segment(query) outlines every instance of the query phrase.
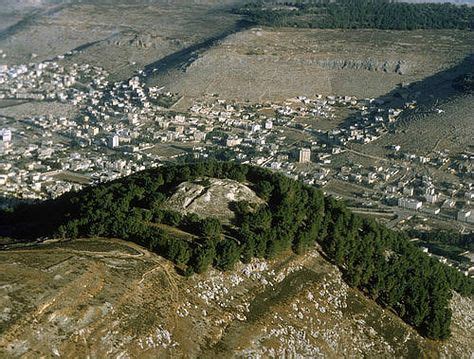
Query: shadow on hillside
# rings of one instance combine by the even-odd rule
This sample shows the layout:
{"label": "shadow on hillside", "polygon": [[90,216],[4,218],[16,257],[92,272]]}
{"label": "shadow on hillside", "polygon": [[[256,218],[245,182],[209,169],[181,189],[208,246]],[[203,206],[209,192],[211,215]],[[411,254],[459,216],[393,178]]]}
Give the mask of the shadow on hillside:
{"label": "shadow on hillside", "polygon": [[[48,200],[44,201],[38,200],[21,199],[10,196],[0,196],[0,239],[9,237],[20,242],[42,237],[46,236],[54,228],[58,225],[57,218],[59,213],[61,213],[64,209],[61,202]],[[15,209],[17,218],[13,222],[12,209]]]}
{"label": "shadow on hillside", "polygon": [[[454,66],[443,71],[437,73],[422,80],[413,83],[408,86],[412,96],[416,99],[418,103],[426,103],[434,101],[443,101],[454,95],[458,95],[460,91],[455,89],[453,85],[456,79],[461,76],[473,71],[474,67],[474,53],[471,53],[464,58],[461,62]],[[396,95],[399,88],[389,93],[388,95]]]}
{"label": "shadow on hillside", "polygon": [[[391,91],[375,99],[383,102],[381,108],[402,108],[406,102],[416,101],[418,107],[414,110],[406,111],[402,118],[402,122],[407,120],[413,112],[419,112],[428,111],[438,104],[448,101],[454,97],[462,95],[466,93],[454,87],[456,79],[473,71],[474,67],[474,53],[471,53],[456,65],[447,69],[434,74],[421,80],[408,84],[402,84]],[[344,121],[343,128],[354,122],[354,118],[350,117]]]}
{"label": "shadow on hillside", "polygon": [[204,51],[215,45],[218,42],[231,35],[251,27],[254,24],[246,20],[238,20],[234,25],[222,32],[214,36],[208,38],[200,42],[173,53],[145,66],[143,70],[144,77],[152,77],[156,71],[161,75],[172,70],[176,69],[184,71],[190,64],[196,60],[199,52]]}

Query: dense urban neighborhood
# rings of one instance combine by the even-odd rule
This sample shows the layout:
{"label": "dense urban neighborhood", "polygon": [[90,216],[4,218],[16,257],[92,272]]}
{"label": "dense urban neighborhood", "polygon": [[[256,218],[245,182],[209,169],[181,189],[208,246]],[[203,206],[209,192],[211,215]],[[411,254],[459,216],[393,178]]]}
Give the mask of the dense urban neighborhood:
{"label": "dense urban neighborhood", "polygon": [[[467,152],[451,156],[447,150],[439,150],[430,157],[409,153],[396,143],[388,147],[385,158],[375,157],[359,152],[355,146],[371,143],[393,130],[403,111],[416,108],[416,101],[406,101],[398,108],[389,107],[381,99],[359,99],[349,96],[325,96],[292,98],[280,103],[240,103],[223,100],[216,94],[210,94],[194,102],[188,110],[176,111],[173,104],[180,101],[179,95],[166,92],[163,88],[146,86],[146,76],[141,72],[127,81],[108,83],[107,74],[103,69],[86,65],[61,65],[59,59],[17,66],[2,66],[0,74],[0,97],[4,100],[16,100],[69,103],[81,109],[71,116],[40,116],[17,118],[2,117],[0,174],[1,194],[10,201],[54,198],[89,184],[109,181],[151,167],[159,166],[168,161],[183,161],[197,159],[212,159],[237,161],[269,168],[323,189],[327,193],[346,200],[357,212],[389,218],[389,226],[395,227],[414,217],[437,222],[455,221],[465,228],[474,228],[472,167],[474,163],[474,154]],[[430,166],[438,171],[447,173],[456,180],[451,182],[426,175],[421,166]],[[311,125],[319,120],[331,124],[326,131]],[[363,160],[341,160],[345,154],[352,154]],[[343,111],[348,114],[343,122],[337,120]],[[351,194],[346,185],[355,190]]]}

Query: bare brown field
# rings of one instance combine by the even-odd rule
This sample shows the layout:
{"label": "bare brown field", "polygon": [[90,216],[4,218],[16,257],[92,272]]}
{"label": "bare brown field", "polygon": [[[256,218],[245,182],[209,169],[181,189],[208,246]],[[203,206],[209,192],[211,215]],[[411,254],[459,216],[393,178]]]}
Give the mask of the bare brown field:
{"label": "bare brown field", "polygon": [[0,115],[4,116],[8,116],[15,117],[20,119],[35,116],[49,116],[47,115],[58,117],[72,117],[78,114],[78,108],[70,104],[66,104],[57,102],[37,102],[34,101],[30,102],[26,102],[15,104],[11,106],[3,108],[0,108]]}

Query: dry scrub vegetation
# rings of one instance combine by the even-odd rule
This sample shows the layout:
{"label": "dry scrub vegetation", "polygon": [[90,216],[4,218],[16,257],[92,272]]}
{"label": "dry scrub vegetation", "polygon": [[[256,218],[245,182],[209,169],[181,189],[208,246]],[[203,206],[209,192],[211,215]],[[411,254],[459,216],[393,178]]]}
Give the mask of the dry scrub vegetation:
{"label": "dry scrub vegetation", "polygon": [[72,356],[111,357],[216,357],[220,358],[276,355],[322,357],[361,356],[395,357],[448,355],[468,359],[472,354],[473,329],[472,325],[473,311],[472,300],[455,296],[453,304],[453,337],[446,342],[438,343],[426,340],[390,312],[385,311],[343,282],[339,271],[323,259],[316,248],[304,256],[291,255],[272,261],[255,260],[247,265],[239,264],[235,271],[226,273],[212,270],[205,274],[187,278],[177,275],[171,263],[131,243],[117,240],[89,239],[0,253],[0,285],[2,310],[0,317],[0,356],[5,357]]}
{"label": "dry scrub vegetation", "polygon": [[400,83],[417,81],[457,64],[471,51],[473,38],[471,33],[463,31],[395,31],[292,29],[282,29],[254,28],[228,37],[219,45],[205,52],[187,69],[185,74],[176,71],[173,76],[158,78],[173,90],[189,96],[199,96],[204,93],[218,93],[223,97],[231,99],[248,99],[252,101],[290,98],[299,95],[313,96],[319,94],[354,95],[360,97],[377,97],[389,92]]}

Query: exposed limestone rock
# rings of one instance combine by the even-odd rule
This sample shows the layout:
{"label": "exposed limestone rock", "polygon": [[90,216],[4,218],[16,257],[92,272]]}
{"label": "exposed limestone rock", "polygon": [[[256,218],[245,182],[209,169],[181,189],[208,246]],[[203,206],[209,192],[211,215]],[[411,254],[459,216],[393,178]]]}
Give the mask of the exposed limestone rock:
{"label": "exposed limestone rock", "polygon": [[194,213],[202,217],[215,217],[225,220],[229,220],[234,217],[234,213],[231,208],[233,202],[244,201],[254,204],[262,204],[265,202],[257,196],[254,191],[245,185],[234,180],[209,178],[211,179],[201,179],[191,182],[183,182],[177,188],[174,194],[170,197],[166,203],[166,208],[186,213]]}

